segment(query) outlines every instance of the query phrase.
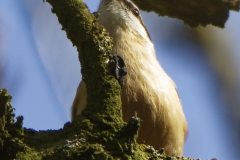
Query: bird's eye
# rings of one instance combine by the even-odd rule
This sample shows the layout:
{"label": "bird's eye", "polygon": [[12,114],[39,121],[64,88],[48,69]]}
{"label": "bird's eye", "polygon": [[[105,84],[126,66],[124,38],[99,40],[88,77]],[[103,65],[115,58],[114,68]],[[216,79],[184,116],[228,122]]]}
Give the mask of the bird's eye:
{"label": "bird's eye", "polygon": [[139,14],[139,10],[137,8],[133,8],[133,10],[132,10],[135,15],[138,16]]}

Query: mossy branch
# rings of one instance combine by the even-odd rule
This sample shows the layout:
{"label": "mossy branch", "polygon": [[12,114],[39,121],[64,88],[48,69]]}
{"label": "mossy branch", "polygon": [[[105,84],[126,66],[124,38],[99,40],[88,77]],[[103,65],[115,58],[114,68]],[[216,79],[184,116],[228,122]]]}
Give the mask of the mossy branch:
{"label": "mossy branch", "polygon": [[[113,44],[112,40],[108,35],[105,29],[101,26],[96,23],[97,14],[91,14],[85,4],[80,0],[74,0],[70,1],[62,0],[47,0],[53,7],[53,12],[57,15],[59,22],[62,26],[63,30],[65,30],[68,38],[70,39],[74,46],[76,46],[79,53],[79,59],[81,63],[82,69],[82,75],[83,79],[86,83],[88,93],[87,106],[83,113],[84,116],[90,120],[95,123],[102,124],[98,127],[108,127],[119,130],[123,125],[122,117],[121,104],[121,99],[120,95],[121,91],[121,88],[117,81],[113,76],[109,74],[107,63],[105,62],[110,54]],[[117,121],[117,126],[113,122]]]}
{"label": "mossy branch", "polygon": [[179,19],[183,21],[186,24],[192,27],[196,27],[200,25],[205,26],[211,24],[211,25],[223,28],[229,16],[229,12],[230,10],[239,11],[240,5],[240,0],[132,0],[141,10],[148,11],[148,12],[153,11],[159,15],[162,16],[166,16]]}
{"label": "mossy branch", "polygon": [[[47,0],[53,7],[53,11],[57,16],[60,24],[66,32],[67,36],[77,48],[79,53],[79,57],[82,67],[82,74],[83,78],[86,83],[88,92],[88,104],[82,115],[77,117],[73,123],[67,122],[62,129],[57,130],[37,131],[30,129],[23,129],[22,125],[23,117],[19,116],[15,123],[14,118],[13,109],[10,103],[11,97],[6,90],[0,90],[0,155],[1,159],[38,160],[59,160],[82,159],[96,159],[100,160],[113,159],[164,159],[169,160],[174,158],[165,155],[164,150],[155,150],[150,146],[140,145],[136,143],[137,133],[140,123],[139,118],[133,117],[127,124],[122,121],[121,100],[120,96],[121,88],[117,81],[113,76],[109,74],[108,68],[106,60],[110,54],[112,47],[112,40],[108,35],[105,29],[96,23],[97,14],[90,14],[85,4],[80,0]],[[186,159],[183,157],[175,157],[175,159]]]}

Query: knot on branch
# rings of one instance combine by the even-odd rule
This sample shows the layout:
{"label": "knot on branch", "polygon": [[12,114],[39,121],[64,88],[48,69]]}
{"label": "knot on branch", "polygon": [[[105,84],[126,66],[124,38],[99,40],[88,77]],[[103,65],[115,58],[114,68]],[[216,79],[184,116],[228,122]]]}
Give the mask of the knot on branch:
{"label": "knot on branch", "polygon": [[94,22],[93,25],[93,40],[96,44],[96,48],[100,51],[104,53],[105,56],[110,56],[110,54],[112,50],[113,44],[113,40],[109,35],[105,28],[97,23],[98,22]]}

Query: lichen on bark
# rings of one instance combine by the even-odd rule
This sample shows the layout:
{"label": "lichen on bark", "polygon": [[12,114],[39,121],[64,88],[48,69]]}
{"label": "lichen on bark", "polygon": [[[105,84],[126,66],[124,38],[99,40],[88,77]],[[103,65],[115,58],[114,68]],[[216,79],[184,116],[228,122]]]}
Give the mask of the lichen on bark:
{"label": "lichen on bark", "polygon": [[[81,63],[82,71],[82,77],[86,84],[88,97],[87,101],[88,101],[86,109],[83,111],[82,115],[91,120],[91,122],[98,123],[98,127],[101,128],[107,127],[112,129],[117,130],[121,129],[124,123],[122,120],[121,101],[120,92],[121,94],[121,87],[111,74],[110,76],[107,66],[106,60],[110,54],[113,43],[111,38],[108,35],[105,29],[96,23],[97,14],[91,14],[84,3],[80,1],[75,0],[71,1],[59,0],[61,1],[51,0],[47,0],[53,7],[53,12],[57,15],[59,22],[63,28],[66,32],[67,36],[77,48],[79,55],[79,59]],[[118,123],[111,123],[116,121]]]}
{"label": "lichen on bark", "polygon": [[[176,158],[165,155],[163,150],[154,150],[151,146],[139,145],[136,142],[137,131],[139,127],[140,120],[136,117],[133,117],[128,124],[123,126],[123,128],[119,131],[104,129],[100,129],[94,126],[98,125],[91,123],[89,119],[79,116],[77,118],[73,123],[67,122],[61,129],[57,130],[36,131],[32,129],[27,129],[22,127],[23,120],[23,116],[18,116],[14,122],[15,117],[14,110],[10,104],[11,97],[5,89],[0,89],[0,156],[1,160],[59,160],[82,159],[88,160],[95,159],[99,160],[114,159],[166,159],[176,159]],[[183,157],[179,157],[178,159],[187,160]]]}
{"label": "lichen on bark", "polygon": [[33,129],[22,128],[23,117],[19,115],[15,123],[13,109],[10,102],[11,97],[6,90],[0,90],[0,155],[1,159],[38,160],[53,160],[84,159],[88,160],[93,159],[101,160],[114,159],[187,159],[183,157],[170,157],[165,154],[163,149],[158,151],[149,146],[136,144],[137,132],[140,125],[140,118],[134,117],[127,123],[123,122],[122,118],[121,101],[121,87],[118,82],[109,72],[109,67],[106,62],[110,55],[113,44],[112,39],[108,34],[106,30],[96,22],[97,14],[91,14],[82,0],[47,0],[53,7],[52,12],[56,14],[61,25],[67,36],[77,48],[82,68],[82,75],[87,87],[88,93],[88,103],[86,108],[81,115],[77,116],[73,122],[67,122],[61,129],[57,130],[36,131]]}

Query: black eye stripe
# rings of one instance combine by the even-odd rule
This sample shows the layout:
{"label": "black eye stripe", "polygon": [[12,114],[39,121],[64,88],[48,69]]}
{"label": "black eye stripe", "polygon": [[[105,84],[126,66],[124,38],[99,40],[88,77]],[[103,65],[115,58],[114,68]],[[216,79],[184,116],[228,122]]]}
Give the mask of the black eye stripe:
{"label": "black eye stripe", "polygon": [[135,14],[138,14],[139,12],[138,8],[131,2],[131,1],[127,0],[122,1],[124,2],[126,6],[130,8],[134,13],[135,11]]}
{"label": "black eye stripe", "polygon": [[125,0],[123,1],[128,8],[132,11],[135,16],[139,16],[139,10],[132,2],[128,0]]}
{"label": "black eye stripe", "polygon": [[150,40],[151,40],[150,36],[143,22],[138,8],[129,0],[123,0],[123,1],[125,4],[132,12],[139,20],[141,24],[142,24],[145,29]]}
{"label": "black eye stripe", "polygon": [[139,14],[139,10],[137,8],[133,8],[132,10],[135,15],[138,16]]}

